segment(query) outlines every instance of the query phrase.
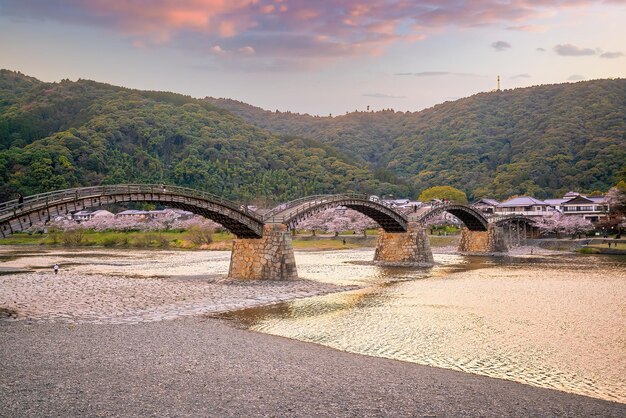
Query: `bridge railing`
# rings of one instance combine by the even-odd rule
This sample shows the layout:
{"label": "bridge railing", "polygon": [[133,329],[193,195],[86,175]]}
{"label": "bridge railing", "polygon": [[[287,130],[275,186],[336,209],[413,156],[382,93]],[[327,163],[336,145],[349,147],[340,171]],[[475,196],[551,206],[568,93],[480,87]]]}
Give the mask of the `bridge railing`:
{"label": "bridge railing", "polygon": [[334,198],[340,196],[343,198],[349,197],[366,199],[368,195],[362,194],[346,194],[344,195],[314,195],[301,198],[290,201],[279,205],[264,214],[264,219],[269,219],[274,218],[277,214],[285,211],[292,208],[303,204],[308,203],[316,204],[316,202],[321,202],[331,198]]}
{"label": "bridge railing", "polygon": [[431,217],[437,214],[438,210],[440,209],[444,209],[453,205],[452,203],[448,202],[442,202],[438,203],[435,203],[431,204],[428,210],[420,215],[421,216],[417,217],[416,222],[422,222],[426,221]]}
{"label": "bridge railing", "polygon": [[[353,194],[320,195],[311,196],[299,199],[280,205],[263,215],[263,221],[267,223],[283,223],[298,216],[298,215],[308,211],[312,207],[322,204],[348,200],[358,200],[374,202],[386,206],[392,210],[394,209],[376,196],[363,194],[351,193]],[[397,213],[400,217],[404,217],[402,213]],[[296,211],[291,211],[294,207]]]}
{"label": "bridge railing", "polygon": [[244,212],[248,216],[262,222],[262,219],[260,215],[247,210],[246,206],[207,192],[179,186],[148,184],[128,184],[126,185],[110,185],[68,189],[38,194],[25,197],[22,202],[17,199],[6,202],[0,204],[0,217],[9,214],[13,214],[17,211],[21,212],[40,207],[45,204],[56,204],[78,200],[92,197],[94,198],[105,196],[120,194],[131,194],[135,193],[144,194],[160,194],[181,196],[206,200],[213,202],[232,209],[238,212]]}

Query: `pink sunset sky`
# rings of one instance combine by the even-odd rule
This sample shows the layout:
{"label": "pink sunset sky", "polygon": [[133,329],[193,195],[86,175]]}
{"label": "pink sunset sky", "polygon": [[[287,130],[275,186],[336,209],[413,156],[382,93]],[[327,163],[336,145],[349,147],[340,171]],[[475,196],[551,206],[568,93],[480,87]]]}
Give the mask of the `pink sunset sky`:
{"label": "pink sunset sky", "polygon": [[626,0],[455,0],[433,1],[386,0],[338,0],[0,0],[0,67],[19,71],[46,81],[85,78],[133,88],[172,91],[199,97],[229,97],[268,109],[325,115],[357,110],[390,108],[413,111],[494,88],[499,74],[504,88],[604,78],[626,77]]}

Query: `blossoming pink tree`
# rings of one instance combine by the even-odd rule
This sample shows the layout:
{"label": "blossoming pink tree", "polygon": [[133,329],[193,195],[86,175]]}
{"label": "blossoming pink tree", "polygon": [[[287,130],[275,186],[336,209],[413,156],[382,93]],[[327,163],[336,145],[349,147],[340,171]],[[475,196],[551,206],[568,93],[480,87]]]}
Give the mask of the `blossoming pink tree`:
{"label": "blossoming pink tree", "polygon": [[559,213],[555,213],[553,216],[543,217],[537,220],[536,225],[542,235],[555,234],[559,239],[561,234],[571,234],[574,236],[579,236],[593,229],[593,226],[590,221],[577,216],[570,216]]}
{"label": "blossoming pink tree", "polygon": [[342,232],[349,231],[353,231],[365,234],[367,229],[377,228],[378,224],[368,217],[356,211],[349,209],[342,210],[330,209],[313,215],[299,223],[297,229],[310,230],[314,236],[316,231],[329,232],[333,232],[337,235]]}

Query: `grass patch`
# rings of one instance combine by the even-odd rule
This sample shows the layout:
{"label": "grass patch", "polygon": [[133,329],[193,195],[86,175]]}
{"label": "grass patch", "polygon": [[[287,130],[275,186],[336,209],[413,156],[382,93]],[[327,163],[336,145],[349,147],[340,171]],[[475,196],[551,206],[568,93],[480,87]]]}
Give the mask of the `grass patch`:
{"label": "grass patch", "polygon": [[294,249],[321,250],[329,250],[350,249],[363,247],[365,245],[361,245],[347,241],[346,240],[346,244],[343,244],[342,240],[324,239],[316,240],[303,240],[293,239],[293,245]]}
{"label": "grass patch", "polygon": [[[193,249],[204,247],[192,242],[190,235],[187,231],[159,231],[149,232],[133,231],[129,232],[113,231],[96,232],[92,231],[85,231],[80,240],[64,237],[63,232],[53,232],[46,234],[35,234],[17,233],[0,240],[0,245],[31,245],[85,246],[100,246],[110,248],[170,248]],[[224,243],[230,243],[234,235],[224,232],[213,234],[214,244],[218,243],[217,247],[224,247]]]}
{"label": "grass patch", "polygon": [[429,239],[431,247],[440,247],[453,246],[457,245],[460,237],[458,236],[434,236],[430,235]]}
{"label": "grass patch", "polygon": [[[626,243],[619,243],[611,242],[611,244],[610,248],[613,249],[626,250]],[[588,245],[588,247],[597,248],[609,248],[607,243],[602,243],[604,244],[592,244]]]}
{"label": "grass patch", "polygon": [[576,250],[578,252],[582,254],[599,254],[600,252],[601,251],[597,248],[588,247],[584,247]]}
{"label": "grass patch", "polygon": [[49,238],[48,234],[36,234],[30,235],[21,233],[17,233],[5,238],[0,238],[0,245],[42,245],[46,244],[46,240]]}

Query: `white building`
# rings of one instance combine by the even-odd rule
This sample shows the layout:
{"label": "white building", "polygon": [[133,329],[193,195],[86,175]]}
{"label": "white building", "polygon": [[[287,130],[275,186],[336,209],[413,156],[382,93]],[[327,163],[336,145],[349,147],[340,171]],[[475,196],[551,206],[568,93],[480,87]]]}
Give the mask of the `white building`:
{"label": "white building", "polygon": [[592,197],[587,197],[575,192],[569,192],[560,199],[546,199],[545,201],[551,205],[557,210],[565,215],[572,216],[578,216],[588,220],[593,223],[595,223],[603,219],[607,218],[609,209],[608,202],[604,196]]}
{"label": "white building", "polygon": [[474,202],[471,206],[477,210],[485,214],[494,214],[495,212],[496,206],[500,204],[500,202],[494,199],[484,198]]}
{"label": "white building", "polygon": [[123,218],[131,217],[140,218],[144,219],[149,217],[149,215],[148,211],[138,210],[126,210],[122,212],[120,212],[115,216]]}
{"label": "white building", "polygon": [[115,216],[114,214],[106,210],[97,210],[92,213],[92,218],[102,218],[106,217],[107,218],[111,218]]}
{"label": "white building", "polygon": [[86,221],[92,218],[93,217],[93,213],[91,211],[87,210],[83,210],[76,212],[73,214],[71,219],[76,221],[79,222]]}
{"label": "white building", "polygon": [[72,220],[79,222],[87,221],[94,218],[109,217],[114,217],[114,214],[106,210],[100,210],[92,211],[86,210],[82,210],[74,213],[71,217]]}

